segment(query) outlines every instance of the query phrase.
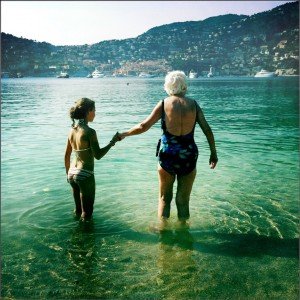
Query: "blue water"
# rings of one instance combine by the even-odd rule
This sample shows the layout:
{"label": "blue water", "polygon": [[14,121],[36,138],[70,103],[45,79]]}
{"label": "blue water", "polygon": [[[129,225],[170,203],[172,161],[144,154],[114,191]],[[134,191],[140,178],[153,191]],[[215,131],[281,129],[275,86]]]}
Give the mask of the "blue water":
{"label": "blue water", "polygon": [[1,234],[2,258],[1,294],[4,299],[256,299],[298,299],[298,238],[299,160],[298,151],[299,123],[299,77],[279,78],[272,79],[254,78],[219,78],[190,80],[188,95],[198,101],[215,135],[219,161],[216,170],[211,170],[208,165],[209,147],[200,127],[196,128],[195,137],[199,150],[198,171],[191,197],[191,216],[189,229],[181,229],[176,222],[176,206],[172,206],[169,230],[160,234],[151,230],[156,223],[158,191],[155,150],[161,131],[158,123],[142,135],[127,138],[118,144],[102,159],[94,164],[97,188],[93,221],[89,223],[79,222],[72,214],[74,206],[70,188],[66,181],[64,166],[64,152],[71,121],[68,116],[68,110],[78,98],[88,97],[96,101],[96,119],[89,125],[97,131],[100,146],[105,146],[115,132],[128,129],[145,118],[157,102],[165,97],[163,79],[113,78],[92,79],[80,78],[61,79],[53,78],[2,79],[1,142]]}

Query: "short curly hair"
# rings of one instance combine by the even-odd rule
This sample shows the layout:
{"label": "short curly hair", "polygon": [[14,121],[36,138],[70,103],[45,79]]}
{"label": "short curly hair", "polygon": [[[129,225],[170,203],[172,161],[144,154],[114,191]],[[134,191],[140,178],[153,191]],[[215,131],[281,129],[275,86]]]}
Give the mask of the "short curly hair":
{"label": "short curly hair", "polygon": [[172,71],[167,74],[165,78],[164,89],[166,91],[168,95],[185,95],[185,94],[187,91],[187,87],[186,76],[184,72],[182,71]]}

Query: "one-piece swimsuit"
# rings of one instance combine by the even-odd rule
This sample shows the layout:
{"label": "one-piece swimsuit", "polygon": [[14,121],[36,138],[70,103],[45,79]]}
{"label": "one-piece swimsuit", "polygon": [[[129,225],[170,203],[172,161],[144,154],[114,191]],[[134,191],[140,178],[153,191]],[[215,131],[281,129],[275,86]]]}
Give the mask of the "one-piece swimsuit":
{"label": "one-piece swimsuit", "polygon": [[164,101],[162,101],[162,110],[161,127],[163,131],[158,148],[158,155],[159,163],[162,168],[169,173],[173,175],[187,175],[195,169],[198,157],[198,149],[196,144],[194,140],[194,133],[196,122],[196,118],[194,126],[191,132],[185,135],[181,135],[179,136],[173,135],[167,131],[166,126],[165,120]]}

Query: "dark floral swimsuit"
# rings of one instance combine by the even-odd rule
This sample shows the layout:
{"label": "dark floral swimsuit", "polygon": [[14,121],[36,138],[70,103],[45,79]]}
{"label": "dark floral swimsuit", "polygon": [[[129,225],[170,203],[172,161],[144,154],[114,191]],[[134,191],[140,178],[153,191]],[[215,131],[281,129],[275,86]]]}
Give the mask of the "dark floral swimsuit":
{"label": "dark floral swimsuit", "polygon": [[169,173],[173,175],[187,175],[195,169],[197,161],[198,155],[198,149],[195,143],[194,138],[194,133],[196,122],[196,120],[193,128],[191,132],[185,135],[177,136],[173,135],[167,131],[165,122],[164,101],[162,101],[162,110],[161,127],[163,131],[160,141],[157,148],[157,155],[159,159],[159,163],[162,168]]}

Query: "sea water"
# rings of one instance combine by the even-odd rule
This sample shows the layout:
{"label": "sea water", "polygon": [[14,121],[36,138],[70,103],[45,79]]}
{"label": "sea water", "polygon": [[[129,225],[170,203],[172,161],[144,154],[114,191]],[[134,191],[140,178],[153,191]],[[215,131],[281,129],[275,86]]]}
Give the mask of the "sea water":
{"label": "sea water", "polygon": [[1,255],[2,261],[1,294],[4,299],[256,299],[298,299],[298,203],[299,197],[298,114],[299,78],[246,78],[217,78],[189,80],[188,95],[198,101],[214,133],[219,159],[216,169],[210,170],[208,163],[210,153],[207,141],[199,126],[194,133],[199,150],[197,175],[191,195],[190,206],[191,215],[189,228],[181,228],[176,221],[176,205],[172,204],[171,216],[167,230],[161,233],[151,230],[157,219],[158,187],[156,145],[161,133],[159,122],[144,134],[127,138],[115,145],[105,157],[95,162],[96,194],[93,221],[85,223],[73,217],[74,203],[64,170],[64,152],[71,123],[67,112],[78,98],[87,97],[96,101],[96,119],[89,125],[96,130],[101,148],[107,144],[116,131],[124,131],[146,118],[159,100],[164,99],[163,79],[115,78],[90,79],[84,78],[57,79],[45,78],[2,79],[1,97]]}

